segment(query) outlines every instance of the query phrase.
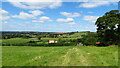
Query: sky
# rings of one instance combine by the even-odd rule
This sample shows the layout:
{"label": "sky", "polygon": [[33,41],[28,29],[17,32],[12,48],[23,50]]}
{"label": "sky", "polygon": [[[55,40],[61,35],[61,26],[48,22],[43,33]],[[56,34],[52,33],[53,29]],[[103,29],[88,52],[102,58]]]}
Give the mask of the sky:
{"label": "sky", "polygon": [[98,18],[104,15],[105,13],[110,11],[111,10],[118,10],[118,6],[117,2],[102,1],[102,2],[67,2],[61,2],[61,0],[54,1],[50,2],[21,2],[17,1],[13,2],[10,0],[9,0],[5,2],[2,2],[2,7],[0,9],[0,14],[1,24],[2,28],[0,28],[1,31],[32,31],[49,32],[64,32],[81,31],[87,31],[96,32],[96,28],[95,22],[97,19]]}

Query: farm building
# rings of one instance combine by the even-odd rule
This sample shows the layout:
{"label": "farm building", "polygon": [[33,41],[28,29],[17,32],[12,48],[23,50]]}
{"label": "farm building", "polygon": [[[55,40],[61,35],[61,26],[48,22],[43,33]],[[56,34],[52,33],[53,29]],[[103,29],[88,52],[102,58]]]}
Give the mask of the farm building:
{"label": "farm building", "polygon": [[83,44],[82,43],[78,43],[77,46],[83,46]]}
{"label": "farm building", "polygon": [[49,43],[57,43],[57,41],[55,40],[49,40]]}

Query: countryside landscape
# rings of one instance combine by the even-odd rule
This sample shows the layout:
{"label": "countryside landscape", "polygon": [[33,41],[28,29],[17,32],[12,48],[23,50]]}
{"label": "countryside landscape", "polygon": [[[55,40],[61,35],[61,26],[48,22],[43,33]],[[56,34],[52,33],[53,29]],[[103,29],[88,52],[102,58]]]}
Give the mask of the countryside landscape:
{"label": "countryside landscape", "polygon": [[0,37],[0,44],[3,44],[0,47],[1,52],[0,65],[2,67],[18,66],[18,67],[23,66],[114,66],[117,68],[119,65],[118,61],[119,59],[118,54],[119,56],[120,35],[120,12],[119,10],[120,6],[120,2],[112,2],[104,1],[96,2],[93,0],[95,2],[61,2],[61,0],[49,2],[40,2],[36,1],[28,2],[21,2],[16,0],[10,1],[12,0],[7,0],[9,1],[2,2],[2,8],[0,9],[2,24],[0,24],[2,28],[0,32],[2,34]]}

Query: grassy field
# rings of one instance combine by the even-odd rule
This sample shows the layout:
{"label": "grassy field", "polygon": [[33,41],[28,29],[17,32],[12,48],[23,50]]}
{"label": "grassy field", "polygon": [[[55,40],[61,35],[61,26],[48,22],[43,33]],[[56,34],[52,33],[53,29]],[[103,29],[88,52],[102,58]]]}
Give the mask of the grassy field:
{"label": "grassy field", "polygon": [[25,46],[23,47],[24,46],[19,47],[15,46],[3,46],[2,49],[2,59],[3,59],[2,63],[4,63],[1,65],[6,66],[118,66],[118,47],[114,46],[104,47],[86,46],[74,47],[70,46],[66,47],[29,47]]}
{"label": "grassy field", "polygon": [[65,35],[65,34],[62,36],[60,37],[64,37],[73,38],[82,38],[82,35],[86,35],[88,33],[84,32],[79,32],[81,33],[75,33],[71,35]]}
{"label": "grassy field", "polygon": [[65,40],[69,40],[72,39],[70,40],[76,39],[78,38],[41,38],[41,40],[59,40],[60,39]]}
{"label": "grassy field", "polygon": [[2,46],[0,46],[0,67],[2,67],[2,60],[1,62],[2,58]]}
{"label": "grassy field", "polygon": [[[38,38],[30,38],[26,39],[20,38],[12,38],[10,39],[6,39],[0,40],[1,43],[1,40],[3,44],[6,43],[4,44],[8,44],[21,43],[25,43],[31,40],[36,39]],[[41,38],[41,40],[59,40],[59,38]],[[62,38],[62,40],[66,40],[69,39],[67,40],[72,39],[77,39],[75,38]]]}
{"label": "grassy field", "polygon": [[17,38],[12,38],[10,39],[3,39],[2,41],[3,45],[5,42],[5,44],[9,44],[20,43],[25,43],[31,40],[31,38],[29,39]]}

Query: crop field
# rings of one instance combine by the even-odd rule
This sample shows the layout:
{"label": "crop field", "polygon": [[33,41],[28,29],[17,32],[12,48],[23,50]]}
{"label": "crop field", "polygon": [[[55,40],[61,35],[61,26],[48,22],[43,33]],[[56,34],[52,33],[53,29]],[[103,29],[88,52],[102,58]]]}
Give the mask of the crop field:
{"label": "crop field", "polygon": [[16,46],[3,46],[2,49],[2,65],[5,66],[118,66],[118,47],[116,46],[101,47],[91,46],[71,46],[55,47],[36,47],[18,46],[20,47]]}

